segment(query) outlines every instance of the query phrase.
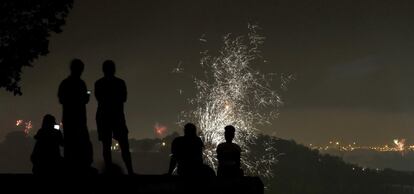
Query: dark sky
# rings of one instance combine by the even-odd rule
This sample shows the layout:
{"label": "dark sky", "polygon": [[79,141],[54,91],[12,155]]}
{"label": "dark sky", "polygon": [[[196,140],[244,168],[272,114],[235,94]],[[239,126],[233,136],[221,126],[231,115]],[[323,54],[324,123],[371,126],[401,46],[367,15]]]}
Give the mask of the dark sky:
{"label": "dark sky", "polygon": [[[262,34],[267,37],[263,50],[268,64],[254,67],[264,72],[293,73],[297,78],[283,95],[285,105],[280,111],[280,117],[272,121],[273,125],[262,127],[265,132],[286,138],[291,138],[303,143],[322,143],[334,138],[344,141],[356,141],[362,145],[392,143],[392,138],[405,138],[414,144],[414,22],[413,4],[408,1],[350,0],[327,0],[297,1],[287,0],[273,1],[253,0],[249,1],[231,0],[179,1],[77,0],[61,34],[53,35],[50,40],[50,54],[36,61],[33,68],[25,68],[22,81],[23,96],[15,96],[0,90],[0,138],[14,129],[14,123],[17,118],[32,120],[37,130],[44,114],[51,113],[60,118],[60,107],[56,97],[58,85],[68,74],[68,66],[71,59],[75,57],[82,59],[86,65],[83,77],[91,90],[96,80],[101,77],[101,64],[106,59],[113,59],[117,64],[117,74],[128,83],[129,99],[126,105],[127,122],[133,138],[154,137],[153,127],[156,122],[164,124],[171,130],[180,130],[176,123],[179,112],[187,108],[185,99],[195,95],[192,76],[200,72],[199,52],[207,48],[214,50],[220,46],[221,36],[227,33],[242,34],[246,32],[248,20],[257,23],[263,28]],[[95,129],[94,116],[97,102],[93,98],[88,105],[89,129]],[[171,73],[181,60],[186,76],[179,76]],[[203,45],[197,40],[204,34],[209,41]],[[180,96],[178,89],[185,91]]]}

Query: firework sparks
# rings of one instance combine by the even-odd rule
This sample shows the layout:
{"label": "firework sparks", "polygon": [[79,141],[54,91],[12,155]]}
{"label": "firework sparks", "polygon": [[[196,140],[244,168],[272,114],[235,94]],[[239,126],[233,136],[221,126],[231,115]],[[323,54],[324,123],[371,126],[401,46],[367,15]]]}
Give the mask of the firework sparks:
{"label": "firework sparks", "polygon": [[177,64],[177,68],[176,66],[172,71],[172,73],[183,73],[184,69],[182,66],[182,61],[179,61],[178,66]]}
{"label": "firework sparks", "polygon": [[199,39],[200,42],[205,42],[203,43],[207,42],[206,36],[207,35],[203,34],[202,35]]}
{"label": "firework sparks", "polygon": [[25,127],[24,131],[26,135],[29,135],[30,132],[32,128],[33,128],[32,123],[33,122],[29,121],[25,123]]}
{"label": "firework sparks", "polygon": [[16,121],[16,127],[20,126],[23,122],[24,121],[20,119]]}
{"label": "firework sparks", "polygon": [[176,90],[178,91],[179,95],[182,95],[184,91],[181,89]]}
{"label": "firework sparks", "polygon": [[[205,69],[205,73],[208,77],[204,80],[197,79],[194,81],[198,92],[195,98],[189,100],[196,107],[191,111],[187,112],[183,117],[192,121],[196,121],[201,131],[201,135],[205,144],[205,150],[204,154],[208,163],[215,168],[217,163],[215,155],[215,150],[218,144],[224,141],[224,126],[231,125],[235,126],[237,131],[235,139],[235,142],[240,145],[243,151],[242,163],[248,174],[267,176],[272,176],[270,168],[275,162],[276,157],[273,148],[266,148],[266,153],[255,161],[246,159],[251,158],[249,145],[254,144],[257,137],[260,131],[256,128],[257,124],[262,124],[269,123],[269,120],[277,115],[277,108],[283,104],[280,95],[271,86],[266,75],[252,69],[251,64],[261,61],[259,46],[263,43],[265,38],[257,33],[258,26],[254,25],[248,25],[249,30],[248,37],[244,36],[232,37],[231,34],[224,36],[224,45],[221,49],[218,56],[210,56],[207,51],[201,52],[203,55],[200,62]],[[282,82],[282,87],[286,87],[289,77],[284,76]]]}

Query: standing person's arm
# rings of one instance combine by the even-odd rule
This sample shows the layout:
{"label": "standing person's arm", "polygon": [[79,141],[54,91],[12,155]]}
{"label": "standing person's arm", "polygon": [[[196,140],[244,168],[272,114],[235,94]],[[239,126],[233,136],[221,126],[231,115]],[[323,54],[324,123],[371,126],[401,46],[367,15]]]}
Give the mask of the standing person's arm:
{"label": "standing person's arm", "polygon": [[90,95],[88,93],[87,88],[85,82],[82,81],[82,87],[81,85],[82,89],[81,88],[82,96],[82,100],[84,104],[87,104],[89,101]]}
{"label": "standing person's arm", "polygon": [[101,95],[102,97],[101,90],[99,84],[99,83],[97,80],[94,85],[94,93],[95,97],[98,102],[98,104],[101,100]]}
{"label": "standing person's arm", "polygon": [[219,144],[216,149],[217,159],[219,163],[222,159],[222,157],[221,144]]}
{"label": "standing person's arm", "polygon": [[64,94],[64,82],[63,82],[59,85],[58,92],[58,96],[59,102],[60,104],[64,104],[65,100],[64,99],[65,95]]}
{"label": "standing person's arm", "polygon": [[241,163],[240,165],[241,161],[241,154],[242,150],[241,150],[240,146],[237,145],[238,151],[238,161],[237,159],[236,164],[240,169],[241,165]]}
{"label": "standing person's arm", "polygon": [[62,133],[59,131],[58,130],[58,135],[57,139],[58,137],[58,142],[61,147],[63,147],[64,146],[63,137]]}
{"label": "standing person's arm", "polygon": [[124,104],[127,100],[127,88],[125,83],[126,82],[122,80],[121,91],[121,96],[122,100],[121,98],[122,102],[124,102]]}
{"label": "standing person's arm", "polygon": [[176,148],[175,141],[173,141],[171,145],[170,163],[168,173],[169,175],[173,175],[172,174],[177,164],[176,157]]}
{"label": "standing person's arm", "polygon": [[171,154],[170,161],[169,169],[168,171],[168,175],[172,175],[173,172],[176,166],[176,160],[173,154]]}
{"label": "standing person's arm", "polygon": [[39,162],[39,146],[37,142],[36,142],[34,146],[34,148],[32,153],[30,157],[30,159],[33,165],[37,165]]}

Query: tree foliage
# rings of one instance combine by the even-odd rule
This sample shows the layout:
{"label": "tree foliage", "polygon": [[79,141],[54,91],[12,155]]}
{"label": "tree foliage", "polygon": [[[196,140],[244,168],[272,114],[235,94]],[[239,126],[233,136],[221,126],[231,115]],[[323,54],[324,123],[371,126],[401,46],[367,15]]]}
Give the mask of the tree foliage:
{"label": "tree foliage", "polygon": [[32,66],[33,61],[39,57],[48,54],[49,38],[52,32],[57,33],[62,32],[61,28],[65,23],[65,19],[73,5],[73,0],[2,0],[0,3],[0,87],[16,94],[21,95],[20,83],[22,70],[23,66]]}

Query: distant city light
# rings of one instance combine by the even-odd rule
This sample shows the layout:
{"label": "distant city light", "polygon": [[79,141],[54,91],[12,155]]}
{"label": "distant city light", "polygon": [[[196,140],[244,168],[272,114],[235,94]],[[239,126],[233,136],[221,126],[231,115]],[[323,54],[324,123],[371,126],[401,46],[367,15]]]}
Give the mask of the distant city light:
{"label": "distant city light", "polygon": [[118,151],[120,149],[119,144],[119,143],[113,140],[112,143],[111,150],[114,151]]}
{"label": "distant city light", "polygon": [[316,149],[322,151],[324,151],[332,149],[341,151],[346,152],[348,152],[356,150],[371,150],[381,152],[399,152],[403,154],[408,151],[414,151],[414,145],[406,145],[406,139],[393,139],[392,143],[393,142],[394,146],[390,146],[387,144],[380,146],[365,146],[359,145],[355,142],[352,143],[347,145],[345,144],[340,145],[339,141],[333,142],[335,141],[329,141],[327,145],[321,145],[309,144],[310,149]]}

